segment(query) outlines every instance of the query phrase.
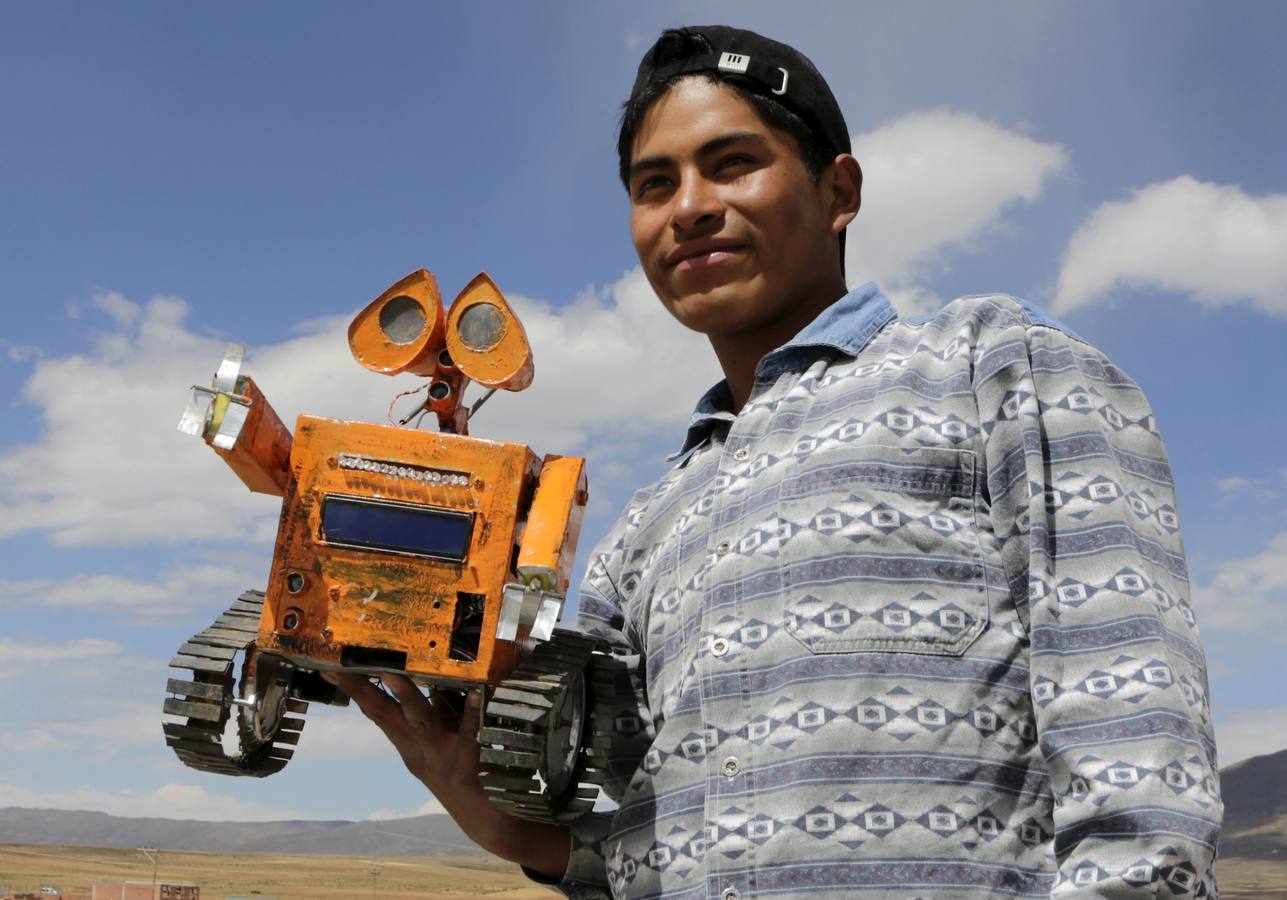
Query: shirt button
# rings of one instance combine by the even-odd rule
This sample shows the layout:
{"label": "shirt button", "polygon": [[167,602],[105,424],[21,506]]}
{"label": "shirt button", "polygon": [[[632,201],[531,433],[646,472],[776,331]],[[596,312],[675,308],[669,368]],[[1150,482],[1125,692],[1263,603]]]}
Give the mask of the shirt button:
{"label": "shirt button", "polygon": [[731,548],[730,542],[725,541],[720,543],[717,547],[716,550],[717,555],[722,556],[727,554]]}
{"label": "shirt button", "polygon": [[735,451],[734,458],[739,461],[744,461],[749,458],[750,452],[748,448],[742,447]]}
{"label": "shirt button", "polygon": [[722,768],[722,772],[726,777],[731,778],[737,775],[740,770],[740,764],[736,757],[730,756],[723,761]]}
{"label": "shirt button", "polygon": [[735,887],[729,886],[722,891],[721,900],[739,900],[740,896],[739,892]]}
{"label": "shirt button", "polygon": [[711,654],[717,657],[721,657],[726,654],[729,648],[729,644],[727,640],[723,638],[715,638],[711,644]]}

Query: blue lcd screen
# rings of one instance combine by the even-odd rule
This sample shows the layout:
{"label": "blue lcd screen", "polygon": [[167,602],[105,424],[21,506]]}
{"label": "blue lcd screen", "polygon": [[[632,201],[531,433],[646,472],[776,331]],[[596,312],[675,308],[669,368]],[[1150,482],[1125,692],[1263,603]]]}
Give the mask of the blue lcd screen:
{"label": "blue lcd screen", "polygon": [[472,534],[473,514],[458,511],[329,495],[322,503],[322,539],[327,543],[358,548],[419,555],[461,562],[466,558]]}

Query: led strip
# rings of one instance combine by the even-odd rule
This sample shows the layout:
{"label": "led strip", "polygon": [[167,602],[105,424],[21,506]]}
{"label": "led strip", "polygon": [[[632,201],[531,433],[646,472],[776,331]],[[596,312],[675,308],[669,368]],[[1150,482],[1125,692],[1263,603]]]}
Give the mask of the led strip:
{"label": "led strip", "polygon": [[467,486],[470,481],[470,474],[452,471],[432,469],[371,459],[352,454],[340,454],[338,461],[339,468],[343,468],[377,473],[396,478],[407,478],[421,483],[457,486]]}

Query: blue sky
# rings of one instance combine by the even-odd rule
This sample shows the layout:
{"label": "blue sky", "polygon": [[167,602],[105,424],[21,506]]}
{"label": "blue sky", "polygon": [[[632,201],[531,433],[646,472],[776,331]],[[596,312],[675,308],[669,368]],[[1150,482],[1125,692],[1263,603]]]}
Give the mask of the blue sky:
{"label": "blue sky", "polygon": [[537,384],[525,394],[495,399],[478,419],[477,434],[528,439],[539,451],[588,455],[593,499],[582,547],[603,533],[632,488],[656,476],[693,402],[717,375],[706,344],[667,320],[638,271],[626,228],[626,198],[615,178],[615,118],[640,55],[662,27],[701,20],[748,26],[800,46],[827,76],[844,109],[866,177],[865,205],[848,243],[851,279],[877,279],[904,312],[924,312],[958,295],[1003,290],[1047,305],[1130,372],[1150,394],[1171,452],[1225,762],[1287,746],[1287,611],[1287,426],[1279,413],[1287,375],[1287,65],[1277,45],[1287,20],[1281,3],[811,4],[789,14],[783,4],[148,4],[0,4],[0,373],[7,387],[0,430],[0,803],[178,816],[360,818],[433,808],[356,711],[322,711],[306,729],[299,757],[282,775],[249,784],[185,771],[162,745],[157,721],[168,656],[243,588],[263,585],[277,507],[248,494],[206,449],[173,431],[190,383],[206,381],[229,339],[250,345],[249,367],[287,422],[301,411],[379,420],[400,383],[358,371],[341,337],[351,314],[400,276],[424,265],[450,295],[486,268],[522,312],[535,347]]}

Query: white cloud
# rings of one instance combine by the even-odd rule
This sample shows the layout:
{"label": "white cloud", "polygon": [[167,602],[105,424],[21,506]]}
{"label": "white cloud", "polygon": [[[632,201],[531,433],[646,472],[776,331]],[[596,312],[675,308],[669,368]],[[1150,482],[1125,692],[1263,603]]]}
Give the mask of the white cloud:
{"label": "white cloud", "polygon": [[0,808],[5,806],[101,812],[125,817],[157,817],[171,819],[194,819],[208,821],[275,821],[301,818],[299,814],[288,809],[272,807],[239,798],[211,793],[198,786],[170,783],[146,792],[128,790],[108,791],[92,786],[84,786],[55,790],[42,790],[24,785],[0,783]]}
{"label": "white cloud", "polygon": [[438,800],[431,798],[413,809],[401,811],[391,808],[379,809],[366,816],[366,820],[379,821],[408,818],[442,813],[446,810]]}
{"label": "white cloud", "polygon": [[1220,768],[1224,768],[1251,757],[1280,751],[1287,748],[1287,706],[1256,706],[1238,707],[1229,715],[1217,718],[1215,725]]}
{"label": "white cloud", "polygon": [[1253,631],[1260,635],[1287,637],[1287,531],[1275,536],[1264,550],[1253,556],[1220,563],[1210,581],[1194,588],[1194,604],[1199,623],[1204,632],[1220,629]]}
{"label": "white cloud", "polygon": [[353,705],[342,708],[311,704],[305,716],[305,726],[299,743],[300,753],[311,759],[346,760],[382,760],[392,767],[402,765],[395,749],[382,732]]}
{"label": "white cloud", "polygon": [[[38,441],[0,453],[0,538],[41,530],[58,546],[176,544],[199,541],[249,541],[271,546],[280,506],[278,499],[250,494],[218,458],[197,440],[175,430],[192,383],[207,383],[223,354],[226,342],[192,332],[186,325],[187,305],[165,296],[142,305],[108,294],[93,304],[111,323],[87,353],[39,360],[22,393],[41,412],[45,426]],[[483,436],[525,440],[539,452],[577,452],[595,433],[627,438],[634,451],[658,438],[674,444],[695,397],[719,376],[705,339],[679,328],[663,310],[637,268],[603,291],[590,290],[560,309],[517,295],[513,297],[533,344],[537,378],[524,394],[496,396],[483,410],[473,430]],[[409,378],[391,379],[362,370],[349,356],[346,337],[347,315],[308,322],[302,333],[278,344],[249,347],[245,370],[259,383],[285,423],[292,426],[299,412],[383,422],[390,398],[416,381]],[[61,603],[75,605],[99,587],[124,588],[121,602],[158,606],[170,585],[96,584],[83,580],[59,583]],[[8,593],[32,588],[10,584]]]}
{"label": "white cloud", "polygon": [[187,616],[194,610],[210,610],[212,615],[226,607],[245,590],[262,582],[264,576],[245,566],[202,563],[174,566],[150,580],[109,574],[78,574],[63,578],[40,578],[17,581],[0,580],[0,607],[27,608],[37,605],[56,608],[89,610],[114,613],[133,620],[142,620],[154,625],[157,618]]}
{"label": "white cloud", "polygon": [[0,637],[0,660],[4,661],[0,669],[0,677],[20,666],[25,667],[52,664],[63,664],[95,657],[114,656],[122,651],[121,645],[114,641],[90,638],[77,639],[61,642],[16,640],[12,638]]}
{"label": "white cloud", "polygon": [[1216,487],[1222,491],[1230,492],[1242,490],[1251,486],[1254,482],[1242,476],[1231,476],[1226,478],[1220,479],[1215,482]]}
{"label": "white cloud", "polygon": [[19,363],[26,363],[40,356],[40,350],[34,346],[15,344],[0,337],[0,350],[10,362]]}
{"label": "white cloud", "polygon": [[0,726],[0,732],[14,751],[45,750],[52,747],[66,748],[93,745],[99,758],[136,753],[139,747],[160,751],[164,746],[161,728],[161,700],[165,683],[162,677],[153,685],[156,699],[147,703],[114,701],[100,697],[88,702],[77,699],[68,700],[66,690],[61,693],[62,702],[41,710],[45,717],[32,721],[19,720]]}
{"label": "white cloud", "polygon": [[969,249],[1001,228],[1003,214],[1019,202],[1030,203],[1039,196],[1049,180],[1067,167],[1068,155],[1064,147],[1040,141],[966,113],[941,110],[911,114],[853,138],[854,152],[864,170],[863,206],[846,239],[846,263],[851,283],[876,279],[903,313],[927,312],[943,301],[918,283],[944,260],[947,251]]}
{"label": "white cloud", "polygon": [[1144,286],[1190,294],[1199,302],[1214,307],[1244,302],[1271,315],[1287,315],[1287,194],[1250,197],[1238,186],[1201,182],[1187,175],[1139,188],[1129,199],[1101,204],[1079,226],[1071,240],[1059,275],[1052,310],[1062,313],[1103,300],[1116,288]]}

